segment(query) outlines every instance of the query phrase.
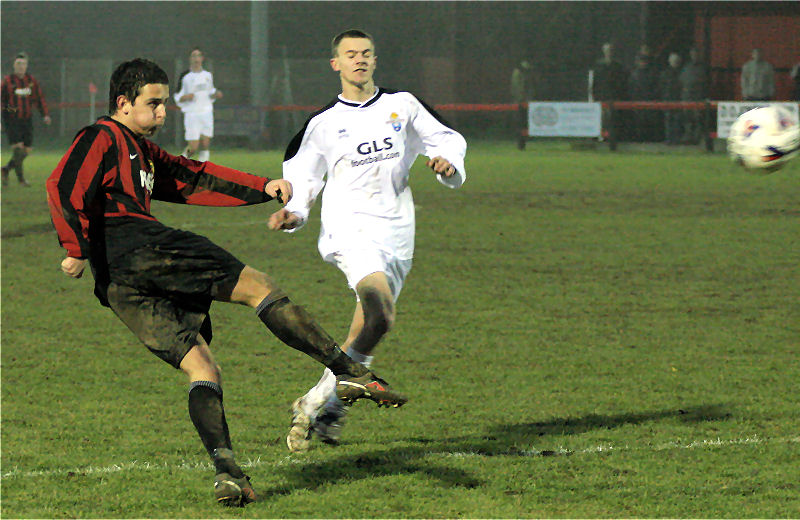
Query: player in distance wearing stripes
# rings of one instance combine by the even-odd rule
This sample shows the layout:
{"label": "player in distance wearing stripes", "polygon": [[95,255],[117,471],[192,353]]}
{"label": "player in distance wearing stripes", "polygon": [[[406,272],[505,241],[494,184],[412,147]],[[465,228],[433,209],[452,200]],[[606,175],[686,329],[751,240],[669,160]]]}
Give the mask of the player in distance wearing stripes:
{"label": "player in distance wearing stripes", "polygon": [[[409,185],[409,170],[418,155],[424,153],[439,182],[450,188],[459,188],[465,180],[464,159],[466,151],[466,141],[430,108],[409,92],[391,90],[376,86],[373,77],[377,61],[373,37],[361,30],[348,30],[333,38],[331,66],[340,76],[342,93],[310,118],[287,147],[283,167],[284,177],[293,184],[295,197],[288,204],[270,217],[270,228],[294,232],[306,223],[310,209],[323,187],[320,231],[318,249],[324,260],[340,268],[356,295],[356,304],[348,336],[342,347],[354,360],[370,365],[374,348],[394,324],[396,302],[412,263],[415,229],[414,205]],[[307,451],[314,432],[323,441],[334,445],[338,442],[346,411],[335,394],[335,376],[326,370],[319,382],[292,405],[292,423],[287,442],[290,452]]]}
{"label": "player in distance wearing stripes", "polygon": [[2,178],[2,185],[7,187],[9,180],[9,173],[11,169],[15,170],[20,185],[30,187],[24,176],[23,160],[33,151],[33,125],[32,118],[34,105],[38,107],[43,117],[43,122],[47,125],[51,124],[48,108],[40,86],[36,79],[27,72],[28,66],[28,55],[22,52],[16,55],[13,66],[14,73],[5,77],[0,88],[2,100],[2,123],[12,150],[12,157],[7,164],[0,169]]}
{"label": "player in distance wearing stripes", "polygon": [[252,268],[204,237],[160,224],[150,213],[151,200],[210,206],[241,206],[291,198],[291,184],[283,179],[272,180],[210,163],[172,156],[147,139],[165,124],[169,85],[166,73],[156,64],[142,58],[122,63],[111,75],[108,116],[81,130],[47,182],[48,203],[60,243],[68,252],[60,267],[69,276],[79,278],[89,260],[95,280],[95,293],[103,305],[108,306],[155,355],[186,373],[189,379],[189,415],[217,469],[214,487],[217,501],[226,505],[243,505],[258,499],[249,481],[235,461],[223,406],[220,370],[209,348],[212,332],[209,312],[212,301],[232,302],[254,308],[261,321],[282,341],[325,365],[336,373],[343,399],[352,400],[365,397],[397,406],[406,400],[389,390],[367,392],[368,385],[388,386],[362,365],[348,357],[302,307],[296,306],[269,276]]}

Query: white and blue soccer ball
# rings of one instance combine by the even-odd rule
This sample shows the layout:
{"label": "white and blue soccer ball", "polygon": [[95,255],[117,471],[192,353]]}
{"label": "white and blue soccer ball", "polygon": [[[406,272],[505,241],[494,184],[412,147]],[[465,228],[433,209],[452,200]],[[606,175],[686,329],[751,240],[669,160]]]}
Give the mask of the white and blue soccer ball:
{"label": "white and blue soccer ball", "polygon": [[727,148],[730,158],[754,173],[771,173],[781,168],[790,160],[800,154],[800,127],[797,121],[789,111],[779,105],[770,105],[753,109],[740,115],[732,126],[727,142]]}

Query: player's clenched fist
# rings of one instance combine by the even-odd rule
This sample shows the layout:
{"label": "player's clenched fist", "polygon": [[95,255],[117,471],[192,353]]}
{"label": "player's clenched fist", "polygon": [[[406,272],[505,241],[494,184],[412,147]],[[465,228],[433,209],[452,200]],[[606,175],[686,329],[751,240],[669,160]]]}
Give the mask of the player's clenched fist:
{"label": "player's clenched fist", "polygon": [[427,161],[426,165],[432,169],[435,173],[443,175],[445,177],[450,177],[454,175],[457,171],[455,167],[448,161],[441,156],[437,156]]}
{"label": "player's clenched fist", "polygon": [[66,274],[71,277],[76,278],[80,278],[82,275],[86,265],[86,260],[72,257],[66,257],[61,264],[61,270]]}
{"label": "player's clenched fist", "polygon": [[276,179],[268,182],[265,187],[265,192],[269,195],[283,204],[286,204],[292,197],[292,186],[290,182],[284,179]]}
{"label": "player's clenched fist", "polygon": [[293,229],[297,227],[301,224],[301,218],[284,208],[282,208],[271,215],[268,222],[269,229],[274,230],[282,230]]}

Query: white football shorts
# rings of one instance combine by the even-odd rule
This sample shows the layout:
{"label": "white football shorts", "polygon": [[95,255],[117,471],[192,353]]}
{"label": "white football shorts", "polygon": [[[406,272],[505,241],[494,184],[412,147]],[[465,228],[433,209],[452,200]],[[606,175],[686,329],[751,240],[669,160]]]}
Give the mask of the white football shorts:
{"label": "white football shorts", "polygon": [[185,113],[184,116],[185,138],[186,141],[191,141],[198,140],[201,135],[211,138],[213,137],[214,127],[214,115],[212,110],[211,112],[199,113]]}
{"label": "white football shorts", "polygon": [[400,259],[384,251],[374,250],[355,249],[336,252],[326,257],[324,260],[334,265],[344,273],[350,287],[354,292],[358,283],[366,276],[378,272],[385,272],[395,301],[397,301],[405,280],[412,267],[412,259]]}

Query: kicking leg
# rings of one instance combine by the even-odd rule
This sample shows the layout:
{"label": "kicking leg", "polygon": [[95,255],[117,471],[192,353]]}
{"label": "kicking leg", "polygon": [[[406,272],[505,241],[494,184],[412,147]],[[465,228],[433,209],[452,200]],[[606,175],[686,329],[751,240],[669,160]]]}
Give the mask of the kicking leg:
{"label": "kicking leg", "polygon": [[[331,336],[301,307],[293,303],[273,281],[265,274],[246,266],[240,275],[239,280],[230,297],[230,301],[247,305],[256,308],[257,315],[273,334],[286,344],[304,353],[325,365],[330,371],[328,377],[335,393],[349,405],[361,398],[368,398],[382,405],[399,407],[407,401],[406,397],[391,390],[386,382],[373,374],[361,363],[356,361],[341,350]],[[298,439],[300,449],[294,450],[291,440],[287,439],[291,451],[304,451],[307,447],[307,439],[310,428],[310,419],[306,416],[302,425],[304,432]]]}
{"label": "kicking leg", "polygon": [[246,305],[256,309],[257,315],[276,337],[286,344],[306,354],[332,370],[335,375],[349,375],[359,377],[368,373],[367,369],[347,356],[321,326],[301,307],[293,303],[269,276],[246,266],[241,273],[237,284],[231,294],[229,301]]}
{"label": "kicking leg", "polygon": [[258,316],[274,335],[286,344],[306,354],[329,368],[336,377],[336,391],[340,398],[348,403],[352,403],[361,398],[368,398],[382,405],[400,406],[407,401],[406,397],[391,390],[387,383],[368,370],[364,365],[355,361],[342,351],[328,333],[301,307],[293,303],[285,294],[267,275],[246,266],[240,275],[238,281],[231,294],[229,301],[245,304],[255,308]]}

